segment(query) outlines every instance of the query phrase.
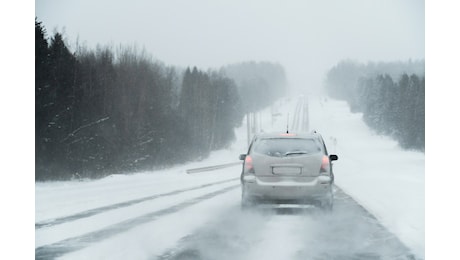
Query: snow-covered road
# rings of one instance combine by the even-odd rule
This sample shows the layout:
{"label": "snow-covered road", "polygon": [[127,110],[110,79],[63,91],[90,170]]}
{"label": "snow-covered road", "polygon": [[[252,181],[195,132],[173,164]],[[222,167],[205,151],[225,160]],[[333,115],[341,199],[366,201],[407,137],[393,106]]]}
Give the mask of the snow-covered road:
{"label": "snow-covered road", "polygon": [[[274,208],[264,208],[249,212],[241,211],[235,203],[219,214],[217,218],[188,236],[183,238],[170,250],[160,256],[154,255],[149,258],[170,259],[216,259],[217,255],[219,259],[413,259],[413,255],[409,251],[396,237],[381,226],[376,219],[340,190],[335,190],[336,202],[334,214],[328,214],[313,208],[294,208],[290,207]],[[238,192],[234,192],[234,201],[239,198]]]}
{"label": "snow-covered road", "polygon": [[[346,104],[337,101],[309,97],[309,126],[322,133],[331,153],[337,153],[340,159],[335,164],[336,186],[335,193],[335,208],[331,215],[312,208],[297,208],[261,209],[253,211],[240,211],[240,198],[239,177],[241,166],[237,165],[213,171],[186,175],[186,169],[234,162],[247,147],[246,124],[236,130],[237,140],[229,149],[213,152],[208,159],[163,170],[125,175],[113,175],[97,181],[80,181],[36,183],[36,218],[35,243],[37,259],[296,259],[405,259],[424,258],[424,153],[402,151],[391,139],[374,135],[362,122],[359,115],[348,113]],[[285,130],[288,113],[294,118],[298,98],[281,100],[272,108],[258,114],[263,131]],[[301,114],[295,117],[306,123],[305,108]],[[280,117],[272,117],[272,111],[279,113]]]}

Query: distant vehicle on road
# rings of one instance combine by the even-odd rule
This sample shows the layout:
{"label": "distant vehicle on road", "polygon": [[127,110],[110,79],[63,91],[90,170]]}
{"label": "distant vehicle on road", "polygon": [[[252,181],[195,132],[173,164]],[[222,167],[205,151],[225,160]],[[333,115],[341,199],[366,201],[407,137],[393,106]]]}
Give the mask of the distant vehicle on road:
{"label": "distant vehicle on road", "polygon": [[330,211],[333,206],[333,195],[332,188],[334,181],[334,176],[332,168],[332,161],[338,160],[338,156],[333,154],[329,156],[323,139],[319,133],[314,131],[310,133],[263,133],[255,136],[250,145],[247,154],[240,154],[239,159],[244,161],[241,175],[242,197],[241,206],[245,209],[261,203],[294,204],[311,204]]}

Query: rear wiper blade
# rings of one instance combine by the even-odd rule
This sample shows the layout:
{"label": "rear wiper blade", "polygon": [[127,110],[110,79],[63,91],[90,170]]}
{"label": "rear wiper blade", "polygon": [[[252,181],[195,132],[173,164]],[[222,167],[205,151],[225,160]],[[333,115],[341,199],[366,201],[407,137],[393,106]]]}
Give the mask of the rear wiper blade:
{"label": "rear wiper blade", "polygon": [[296,154],[306,154],[309,152],[303,151],[293,151],[289,152],[286,152],[284,155],[286,156]]}

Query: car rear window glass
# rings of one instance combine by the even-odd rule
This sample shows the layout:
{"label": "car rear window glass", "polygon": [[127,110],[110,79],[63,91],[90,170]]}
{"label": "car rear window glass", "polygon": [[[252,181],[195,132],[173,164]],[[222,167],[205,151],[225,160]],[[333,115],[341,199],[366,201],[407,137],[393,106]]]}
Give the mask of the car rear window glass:
{"label": "car rear window glass", "polygon": [[257,153],[278,157],[287,156],[294,156],[317,153],[321,151],[321,145],[317,140],[313,139],[289,138],[263,138],[265,139],[260,139],[254,143],[253,151]]}

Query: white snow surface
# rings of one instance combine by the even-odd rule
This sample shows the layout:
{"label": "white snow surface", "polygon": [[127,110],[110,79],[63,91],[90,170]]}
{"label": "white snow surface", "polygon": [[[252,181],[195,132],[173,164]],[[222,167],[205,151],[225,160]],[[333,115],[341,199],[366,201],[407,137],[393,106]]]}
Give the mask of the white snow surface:
{"label": "white snow surface", "polygon": [[310,109],[314,113],[310,113],[311,123],[323,136],[329,149],[329,153],[338,154],[339,160],[334,164],[335,184],[362,205],[375,216],[419,257],[424,257],[425,239],[425,154],[421,152],[407,151],[401,149],[395,141],[388,137],[376,135],[362,120],[362,114],[356,113],[350,113],[349,107],[345,101],[327,100],[318,102],[311,102]]}
{"label": "white snow surface", "polygon": [[[362,119],[362,115],[351,113],[346,102],[334,100],[325,97],[309,96],[310,127],[321,133],[331,154],[338,154],[339,160],[334,163],[335,181],[337,185],[375,216],[389,231],[393,233],[418,257],[424,258],[425,242],[424,213],[425,153],[402,150],[395,141],[388,137],[380,136],[366,126]],[[232,180],[221,184],[169,196],[162,199],[147,201],[125,208],[111,210],[101,214],[50,227],[35,230],[35,244],[36,248],[101,229],[112,224],[118,223],[155,210],[159,210],[222,188],[238,184],[241,170],[240,165],[218,170],[193,174],[185,174],[186,169],[229,163],[238,161],[238,155],[246,152],[247,148],[246,119],[242,126],[234,131],[238,139],[227,149],[212,152],[210,156],[202,161],[188,163],[167,169],[122,175],[112,175],[99,180],[90,181],[36,182],[35,187],[35,219],[37,223],[71,215],[87,210],[122,202],[223,180]],[[210,221],[214,220],[229,207],[237,207],[240,202],[240,189],[235,189],[217,196],[218,199],[206,200],[163,217],[158,218],[77,251],[61,256],[65,259],[145,259],[159,254],[175,245],[179,240]],[[285,131],[288,113],[291,119],[298,98],[282,99],[272,107],[260,112],[259,119],[260,128],[265,132],[276,131]],[[285,221],[289,223],[289,216],[273,220],[274,229],[269,229],[264,232],[276,232],[278,240],[289,237],[289,230],[278,228],[277,221]],[[256,258],[263,257],[263,253],[256,250],[251,253]],[[272,119],[272,111],[280,112],[282,116]],[[287,229],[295,229],[295,220],[287,225]],[[260,244],[277,243],[273,240],[262,240]],[[298,246],[295,241],[289,247]]]}

